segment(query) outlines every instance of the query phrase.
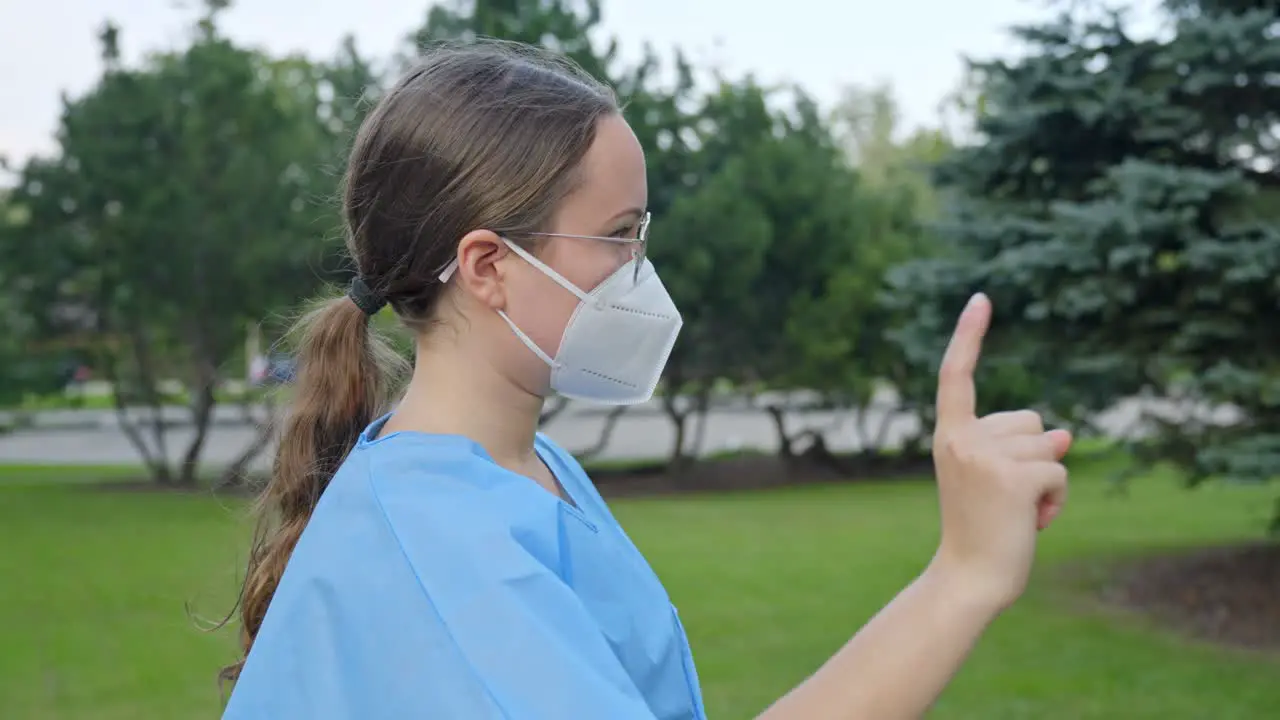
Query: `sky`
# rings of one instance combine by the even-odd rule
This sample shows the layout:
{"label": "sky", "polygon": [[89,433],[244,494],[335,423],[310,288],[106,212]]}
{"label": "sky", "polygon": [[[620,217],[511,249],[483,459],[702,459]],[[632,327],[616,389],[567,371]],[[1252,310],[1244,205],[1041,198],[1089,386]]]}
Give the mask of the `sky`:
{"label": "sky", "polygon": [[[938,104],[960,83],[963,55],[982,59],[1013,54],[1018,50],[1007,30],[1010,25],[1047,16],[1043,0],[888,0],[604,0],[604,31],[619,38],[623,59],[637,58],[646,40],[665,53],[679,45],[696,58],[713,60],[733,76],[751,72],[764,81],[797,81],[824,103],[832,103],[845,85],[890,82],[897,94],[907,127],[938,124]],[[122,44],[126,59],[182,44],[195,13],[193,0],[144,0],[0,0],[0,154],[17,163],[34,153],[51,153],[62,93],[79,94],[91,87],[101,68],[96,33],[104,20],[113,19],[122,29]],[[353,33],[362,52],[386,58],[404,47],[404,37],[424,19],[431,0],[236,0],[222,21],[224,32],[237,40],[278,53],[301,51],[315,57],[331,57],[344,34]]]}

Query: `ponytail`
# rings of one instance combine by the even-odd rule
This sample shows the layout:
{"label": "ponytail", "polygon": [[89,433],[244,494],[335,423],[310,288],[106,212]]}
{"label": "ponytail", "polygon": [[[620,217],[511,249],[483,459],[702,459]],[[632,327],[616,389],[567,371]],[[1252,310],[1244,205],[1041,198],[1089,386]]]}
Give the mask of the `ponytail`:
{"label": "ponytail", "polygon": [[395,372],[405,364],[370,326],[370,317],[347,296],[326,301],[303,318],[294,330],[300,336],[293,396],[280,438],[270,479],[256,503],[257,527],[238,604],[241,623],[242,659],[222,671],[220,678],[233,683],[240,673],[292,551],[322,493],[366,427],[386,409]]}

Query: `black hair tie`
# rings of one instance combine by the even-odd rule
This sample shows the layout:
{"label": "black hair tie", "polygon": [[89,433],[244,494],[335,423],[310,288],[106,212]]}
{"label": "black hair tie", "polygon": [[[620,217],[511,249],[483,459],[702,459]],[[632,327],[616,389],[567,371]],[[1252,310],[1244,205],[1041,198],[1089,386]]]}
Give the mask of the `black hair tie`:
{"label": "black hair tie", "polygon": [[360,276],[355,276],[352,281],[347,295],[357,307],[368,316],[376,315],[388,302],[385,296],[374,291]]}

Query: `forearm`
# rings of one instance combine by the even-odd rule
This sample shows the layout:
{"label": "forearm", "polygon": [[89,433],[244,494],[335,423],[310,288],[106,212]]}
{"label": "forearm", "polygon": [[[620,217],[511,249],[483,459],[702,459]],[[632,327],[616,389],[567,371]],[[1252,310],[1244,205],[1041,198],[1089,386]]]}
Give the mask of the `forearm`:
{"label": "forearm", "polygon": [[932,705],[997,612],[998,605],[965,589],[942,571],[926,571],[868,623],[816,673],[769,708],[758,720],[906,720],[920,717]]}

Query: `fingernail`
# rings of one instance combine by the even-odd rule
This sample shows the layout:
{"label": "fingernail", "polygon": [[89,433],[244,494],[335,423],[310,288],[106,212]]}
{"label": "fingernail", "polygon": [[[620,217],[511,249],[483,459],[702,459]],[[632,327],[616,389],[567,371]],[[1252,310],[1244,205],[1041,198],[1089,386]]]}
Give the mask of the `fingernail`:
{"label": "fingernail", "polygon": [[985,297],[982,292],[978,292],[971,296],[966,306],[966,310],[967,309],[974,307],[979,301]]}

